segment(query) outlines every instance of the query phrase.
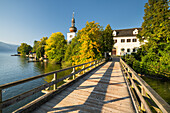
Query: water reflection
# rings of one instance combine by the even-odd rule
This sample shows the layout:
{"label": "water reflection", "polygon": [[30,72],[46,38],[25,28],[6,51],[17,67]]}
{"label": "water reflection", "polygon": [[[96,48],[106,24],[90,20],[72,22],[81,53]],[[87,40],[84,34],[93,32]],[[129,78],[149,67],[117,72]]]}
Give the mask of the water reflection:
{"label": "water reflection", "polygon": [[[43,62],[37,62],[35,63],[34,64],[35,70],[41,72],[41,74],[46,73],[53,71],[59,70],[63,68],[62,67],[61,64],[55,64]],[[72,70],[73,69],[70,69],[65,71],[59,72],[57,74],[57,78],[61,78],[65,76],[70,74]],[[52,81],[54,76],[55,75],[50,75],[45,77],[44,78],[44,82],[48,83]],[[64,82],[64,81],[60,82],[56,85],[58,86],[62,85]],[[52,89],[52,88],[53,87],[49,88]]]}
{"label": "water reflection", "polygon": [[155,79],[147,77],[141,77],[157,92],[169,105],[170,103],[170,94],[169,96],[170,92],[170,81],[164,81],[160,79]]}

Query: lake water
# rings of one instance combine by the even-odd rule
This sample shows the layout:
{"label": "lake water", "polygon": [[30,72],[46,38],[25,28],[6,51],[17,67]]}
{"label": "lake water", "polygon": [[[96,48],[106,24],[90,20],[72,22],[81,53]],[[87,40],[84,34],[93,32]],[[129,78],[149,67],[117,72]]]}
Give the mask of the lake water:
{"label": "lake water", "polygon": [[[15,53],[0,53],[0,85],[7,83],[12,82],[23,79],[38,75],[52,71],[61,69],[61,67],[58,63],[58,65],[54,64],[38,62],[32,62],[28,63],[28,58],[17,56],[12,56],[10,55]],[[3,95],[2,93],[3,99],[4,100],[5,100],[16,95],[24,92],[41,85],[47,82],[48,81],[52,81],[50,80],[54,77],[52,75],[51,76],[44,78],[39,79],[32,81],[19,85],[9,88],[3,90]],[[7,113],[12,111],[40,96],[43,94],[40,92],[22,101],[3,110],[3,112]],[[58,74],[59,78],[68,74],[72,71],[70,70],[69,70],[65,72],[61,72]],[[60,84],[62,84],[61,82]]]}
{"label": "lake water", "polygon": [[151,89],[153,89],[167,102],[170,106],[170,81],[167,81],[159,79],[155,79],[147,77],[142,77],[145,81],[146,82],[153,88]]}

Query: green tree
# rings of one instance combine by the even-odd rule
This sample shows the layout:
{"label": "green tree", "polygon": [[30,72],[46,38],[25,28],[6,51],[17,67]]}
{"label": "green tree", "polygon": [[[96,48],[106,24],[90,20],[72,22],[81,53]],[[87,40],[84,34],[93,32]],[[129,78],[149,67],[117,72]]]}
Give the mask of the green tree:
{"label": "green tree", "polygon": [[103,48],[104,52],[111,52],[113,47],[114,42],[113,39],[111,26],[108,24],[103,32],[103,44],[104,42],[103,46],[105,46]]}
{"label": "green tree", "polygon": [[142,24],[142,30],[139,34],[138,37],[141,41],[145,39],[149,41],[150,42],[154,41],[158,43],[161,42],[168,42],[169,44],[170,36],[170,22],[168,18],[170,17],[170,13],[169,9],[168,0],[148,0],[148,3],[145,4],[145,16],[143,17],[144,21]]}
{"label": "green tree", "polygon": [[45,53],[45,49],[46,41],[48,38],[49,37],[44,37],[39,40],[41,41],[35,41],[37,40],[34,41],[33,52],[37,52],[36,53],[37,58],[43,57]]}
{"label": "green tree", "polygon": [[67,43],[65,39],[64,40],[64,35],[60,32],[56,32],[58,33],[52,33],[52,35],[48,38],[50,39],[47,39],[45,47],[45,53],[49,59],[50,61],[54,62],[59,63],[63,60],[66,46]]}
{"label": "green tree", "polygon": [[32,51],[32,52],[36,52],[37,49],[39,45],[40,41],[36,41],[35,39],[34,44]]}
{"label": "green tree", "polygon": [[[140,69],[141,67],[143,73],[151,75],[166,76],[170,77],[170,61],[169,57],[170,35],[170,25],[169,16],[170,18],[169,4],[168,6],[169,1],[167,0],[148,0],[148,3],[145,4],[145,12],[144,21],[142,25],[142,29],[137,36],[140,40],[140,41],[147,40],[148,42],[143,45],[142,44],[142,48],[138,50],[137,54],[134,56],[140,61]],[[135,63],[138,64],[139,64],[139,63]]]}
{"label": "green tree", "polygon": [[80,44],[79,40],[81,36],[81,32],[79,31],[75,37],[74,37],[69,45],[67,45],[67,50],[66,48],[65,56],[64,60],[67,61],[71,61],[72,63],[72,56],[73,56],[79,52],[77,51],[80,51],[81,42]]}
{"label": "green tree", "polygon": [[23,55],[28,55],[29,53],[32,49],[32,47],[31,46],[26,44],[27,43],[21,43],[21,47],[20,45],[17,49],[18,53],[19,52]]}
{"label": "green tree", "polygon": [[81,32],[78,32],[76,36],[74,37],[69,45],[67,45],[67,50],[66,48],[64,59],[65,62],[63,62],[63,66],[68,67],[66,66],[71,66],[73,61],[72,58],[73,56],[78,55],[78,53],[80,50],[81,43],[77,40],[79,40],[81,36]]}
{"label": "green tree", "polygon": [[37,58],[44,57],[45,51],[46,39],[47,41],[48,37],[44,37],[42,38],[41,38],[37,46],[36,50],[36,54]]}

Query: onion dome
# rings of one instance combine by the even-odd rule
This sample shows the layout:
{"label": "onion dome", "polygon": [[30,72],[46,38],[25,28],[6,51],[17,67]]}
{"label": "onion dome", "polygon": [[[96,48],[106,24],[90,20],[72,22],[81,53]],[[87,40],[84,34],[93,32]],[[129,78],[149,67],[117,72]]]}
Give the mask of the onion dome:
{"label": "onion dome", "polygon": [[72,32],[76,32],[77,30],[77,28],[73,26],[69,28],[69,31]]}
{"label": "onion dome", "polygon": [[72,23],[72,25],[69,29],[70,32],[76,32],[77,31],[77,27],[76,29],[75,24],[74,13],[73,11]]}

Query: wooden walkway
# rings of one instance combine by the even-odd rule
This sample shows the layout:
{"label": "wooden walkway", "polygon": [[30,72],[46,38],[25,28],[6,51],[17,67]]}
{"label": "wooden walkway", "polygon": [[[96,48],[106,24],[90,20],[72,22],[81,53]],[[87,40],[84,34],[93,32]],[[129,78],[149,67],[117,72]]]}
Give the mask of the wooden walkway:
{"label": "wooden walkway", "polygon": [[93,71],[88,74],[83,78],[57,95],[53,98],[32,112],[35,113],[47,113],[68,112],[78,112],[83,113],[81,112],[101,113],[99,112],[108,113],[112,112],[117,113],[131,113],[135,112],[132,103],[131,98],[128,92],[128,91],[121,69],[118,59],[117,60],[117,61],[112,62],[108,62],[104,65],[100,66]]}

